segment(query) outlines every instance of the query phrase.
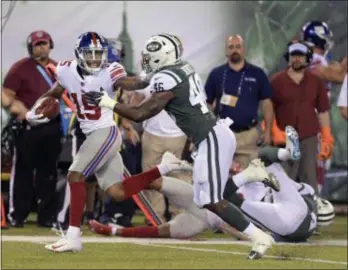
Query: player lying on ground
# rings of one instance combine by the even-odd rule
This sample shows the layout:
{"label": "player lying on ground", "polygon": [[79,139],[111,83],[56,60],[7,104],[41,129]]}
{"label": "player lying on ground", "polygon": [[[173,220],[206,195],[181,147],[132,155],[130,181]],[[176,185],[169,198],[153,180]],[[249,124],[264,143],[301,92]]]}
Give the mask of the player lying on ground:
{"label": "player lying on ground", "polygon": [[[152,94],[148,99],[139,105],[135,106],[124,104],[120,104],[111,99],[106,92],[99,88],[86,94],[86,99],[88,103],[112,110],[125,118],[138,122],[143,121],[159,113],[164,109],[172,116],[178,126],[193,142],[198,150],[193,166],[194,201],[198,207],[207,209],[213,212],[227,223],[248,235],[252,243],[250,259],[260,258],[273,243],[273,238],[258,229],[253,223],[246,219],[239,209],[231,203],[223,198],[223,194],[236,147],[236,140],[234,134],[229,127],[232,123],[231,119],[225,119],[217,120],[213,113],[208,109],[201,81],[195,69],[187,62],[181,59],[183,47],[178,38],[168,34],[159,34],[151,37],[146,44],[142,53],[144,65],[153,73],[149,86]],[[253,175],[249,177],[249,181],[259,175],[258,181],[262,181],[273,188],[278,190],[278,183],[260,166],[251,166],[248,172]],[[128,85],[133,83],[130,78],[129,83],[125,80],[116,84],[126,90],[137,90]],[[232,190],[236,190],[246,182],[236,183],[231,180]]]}
{"label": "player lying on ground", "polygon": [[124,169],[122,158],[119,152],[122,141],[122,137],[115,123],[112,110],[98,107],[87,104],[85,97],[86,92],[103,87],[109,94],[114,96],[113,90],[116,82],[127,77],[124,67],[117,63],[107,64],[107,57],[108,45],[105,38],[94,32],[86,32],[79,36],[75,49],[76,60],[59,62],[56,69],[57,81],[51,89],[39,99],[33,107],[26,115],[27,121],[32,125],[48,122],[48,118],[36,113],[36,109],[45,97],[51,97],[60,98],[66,89],[75,106],[82,131],[87,136],[73,160],[67,176],[70,188],[71,195],[69,227],[65,236],[54,244],[46,245],[47,249],[58,252],[71,251],[80,251],[82,248],[80,227],[86,199],[85,180],[90,174],[95,174],[99,185],[106,193],[118,201],[127,199],[150,185],[151,181],[173,170],[182,169],[184,164],[163,164],[147,172],[123,180]]}
{"label": "player lying on ground", "polygon": [[[274,196],[273,203],[259,201],[269,194],[270,189],[262,184],[256,183],[247,184],[238,190],[238,193],[242,193],[246,199],[241,203],[237,202],[242,208],[246,215],[254,217],[258,223],[267,224],[267,229],[277,235],[282,235],[286,240],[295,242],[304,241],[311,235],[312,227],[316,225],[315,208],[314,190],[309,186],[305,184],[298,184],[287,177],[279,164],[275,163],[266,168],[271,172],[279,179],[281,187],[280,192],[274,192]],[[90,229],[98,234],[109,235],[114,235],[124,237],[140,237],[187,238],[192,237],[210,228],[218,228],[235,236],[244,240],[248,239],[246,235],[238,231],[224,222],[215,214],[205,209],[201,209],[192,203],[193,193],[193,186],[171,177],[162,177],[162,181],[158,183],[158,191],[162,192],[168,199],[172,203],[184,208],[185,212],[177,216],[168,223],[155,227],[146,226],[130,228],[118,228],[102,224],[94,220],[89,222]],[[292,129],[287,129],[288,138],[286,148],[266,148],[260,152],[260,156],[266,160],[285,161],[289,159],[299,158],[297,133],[291,133]],[[243,177],[244,171],[235,177]],[[237,199],[231,197],[233,201]]]}

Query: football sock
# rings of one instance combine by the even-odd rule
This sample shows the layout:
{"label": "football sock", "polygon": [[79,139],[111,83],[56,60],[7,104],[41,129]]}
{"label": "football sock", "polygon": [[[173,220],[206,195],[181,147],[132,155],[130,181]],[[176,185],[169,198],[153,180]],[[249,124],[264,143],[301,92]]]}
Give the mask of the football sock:
{"label": "football sock", "polygon": [[281,161],[287,161],[289,160],[291,156],[289,151],[287,149],[283,148],[279,148],[277,155],[277,156],[280,162]]}
{"label": "football sock", "polygon": [[154,168],[149,170],[145,172],[126,178],[123,182],[123,186],[124,190],[125,198],[126,199],[130,198],[133,195],[148,187],[151,182],[161,177],[161,175],[160,171],[157,166]]}
{"label": "football sock", "polygon": [[85,183],[83,182],[72,182],[74,183],[69,183],[70,187],[71,198],[70,201],[70,212],[69,225],[71,226],[80,228],[82,218],[84,210],[86,198],[86,194]]}
{"label": "football sock", "polygon": [[270,165],[275,162],[279,162],[286,161],[290,159],[290,153],[287,149],[283,148],[273,147],[267,146],[262,148],[261,148],[259,152],[259,158],[263,161],[266,166]]}
{"label": "football sock", "polygon": [[148,238],[152,238],[159,237],[159,232],[158,227],[144,226],[142,227],[134,227],[118,229],[118,235],[122,236],[123,237],[131,237]]}
{"label": "football sock", "polygon": [[215,207],[215,214],[216,214],[227,223],[232,226],[238,230],[242,232],[247,228],[250,223],[244,216],[238,207],[234,205],[226,200],[225,200],[220,202],[220,203],[224,203],[222,207]]}

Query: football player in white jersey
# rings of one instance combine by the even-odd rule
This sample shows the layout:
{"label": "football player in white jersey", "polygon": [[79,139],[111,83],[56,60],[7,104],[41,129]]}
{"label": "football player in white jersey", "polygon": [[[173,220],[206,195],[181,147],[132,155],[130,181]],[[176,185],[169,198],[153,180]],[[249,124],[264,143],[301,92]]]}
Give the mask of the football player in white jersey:
{"label": "football player in white jersey", "polygon": [[317,21],[309,21],[303,26],[302,31],[302,40],[306,41],[313,49],[313,59],[310,65],[311,70],[318,75],[323,79],[327,81],[328,91],[331,87],[330,83],[337,83],[341,84],[343,82],[347,69],[347,56],[339,63],[328,63],[327,56],[328,52],[332,49],[334,43],[333,40],[333,34],[329,27],[325,22]]}
{"label": "football player in white jersey", "polygon": [[[87,92],[102,88],[114,97],[115,82],[127,78],[124,68],[116,62],[109,65],[107,61],[107,53],[108,49],[106,39],[97,33],[93,32],[86,32],[79,36],[75,49],[76,60],[59,62],[56,70],[57,82],[46,94],[41,97],[26,115],[27,121],[32,125],[43,123],[49,120],[35,114],[35,110],[45,98],[50,97],[60,98],[66,88],[76,108],[77,116],[82,130],[86,138],[73,160],[68,173],[68,179],[71,195],[69,225],[66,235],[58,242],[44,246],[50,250],[55,252],[78,251],[82,250],[80,226],[85,204],[85,179],[94,173],[101,188],[109,195],[119,201],[129,198],[134,194],[146,187],[154,180],[172,170],[181,169],[181,163],[163,164],[147,172],[130,177],[123,181],[123,163],[119,152],[122,140],[120,133],[113,118],[113,111],[107,108],[101,108],[87,103],[85,96]],[[132,83],[144,84],[139,79],[133,78]]]}
{"label": "football player in white jersey", "polygon": [[[280,192],[274,192],[268,187],[258,182],[245,185],[238,189],[238,193],[243,195],[243,199],[234,197],[234,193],[225,192],[225,197],[240,206],[244,213],[266,230],[272,232],[279,241],[298,242],[303,242],[310,236],[317,223],[315,196],[313,188],[306,184],[299,184],[290,179],[279,164],[272,162],[275,161],[293,159],[299,157],[298,139],[297,133],[291,128],[287,128],[287,144],[285,149],[279,148],[264,148],[265,151],[260,151],[260,157],[263,157],[265,161],[274,163],[267,167],[267,170],[272,173],[279,179],[281,187]],[[193,187],[187,183],[183,183],[179,180],[171,177],[162,177],[162,182],[158,182],[157,190],[166,195],[171,202],[185,209],[185,212],[177,216],[168,223],[155,227],[146,226],[129,228],[118,228],[100,223],[95,220],[89,222],[89,226],[91,230],[99,234],[108,235],[114,235],[123,237],[186,238],[192,237],[208,229],[218,228],[243,240],[248,240],[247,236],[229,225],[211,211],[197,207],[192,201],[193,197]],[[233,177],[245,177],[243,171]],[[329,213],[326,209],[318,208],[320,213],[325,210],[325,214]],[[164,159],[169,154],[165,153]]]}

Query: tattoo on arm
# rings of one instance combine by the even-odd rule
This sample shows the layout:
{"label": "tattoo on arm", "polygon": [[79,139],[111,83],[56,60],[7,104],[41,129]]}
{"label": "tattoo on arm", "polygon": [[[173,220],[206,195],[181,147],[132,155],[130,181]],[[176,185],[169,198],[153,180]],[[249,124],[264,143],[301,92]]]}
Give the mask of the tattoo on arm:
{"label": "tattoo on arm", "polygon": [[49,91],[40,97],[41,98],[47,97],[51,96],[49,97],[54,97],[59,99],[62,95],[64,92],[64,88],[57,82],[55,82],[55,83]]}
{"label": "tattoo on arm", "polygon": [[116,91],[120,86],[123,89],[130,91],[132,91],[145,88],[149,85],[149,82],[143,80],[136,76],[132,76],[134,77],[128,77],[122,78],[118,80],[117,81],[114,86],[114,90]]}
{"label": "tattoo on arm", "polygon": [[116,104],[114,108],[114,112],[118,113],[120,115],[133,121],[140,122],[145,120],[154,116],[164,109],[169,100],[174,97],[173,93],[169,91],[166,92],[156,93],[152,95],[149,99],[142,103],[137,106],[132,106],[124,104]]}

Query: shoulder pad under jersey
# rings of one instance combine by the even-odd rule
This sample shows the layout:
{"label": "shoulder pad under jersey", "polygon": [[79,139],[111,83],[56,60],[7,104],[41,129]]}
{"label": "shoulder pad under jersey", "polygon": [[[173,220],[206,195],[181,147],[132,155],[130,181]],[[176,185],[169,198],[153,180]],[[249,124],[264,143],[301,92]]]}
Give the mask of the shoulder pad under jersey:
{"label": "shoulder pad under jersey", "polygon": [[68,84],[66,82],[67,78],[67,75],[70,70],[71,66],[71,64],[74,62],[69,60],[65,60],[63,61],[59,61],[56,67],[56,77],[59,84],[64,87]]}

